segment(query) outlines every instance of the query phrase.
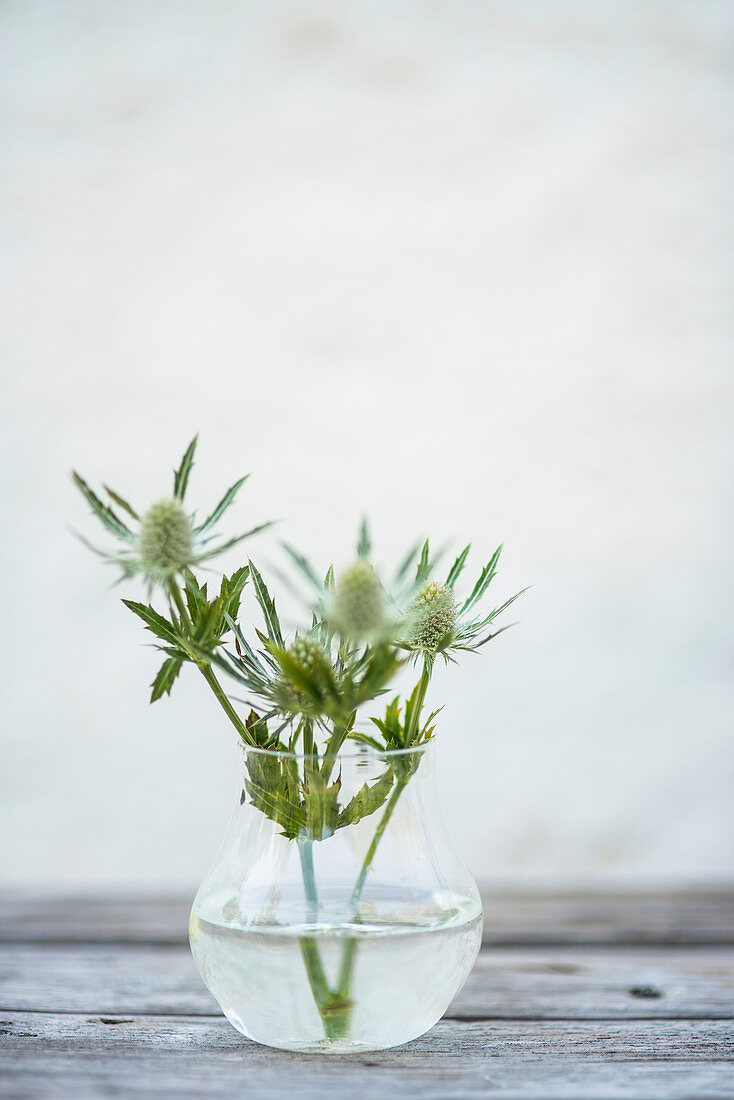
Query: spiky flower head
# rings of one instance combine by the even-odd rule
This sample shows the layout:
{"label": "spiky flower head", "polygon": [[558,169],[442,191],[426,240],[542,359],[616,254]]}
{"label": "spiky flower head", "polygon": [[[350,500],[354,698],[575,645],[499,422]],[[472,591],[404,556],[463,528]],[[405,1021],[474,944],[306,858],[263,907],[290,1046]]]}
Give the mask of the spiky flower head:
{"label": "spiky flower head", "polygon": [[331,676],[333,672],[331,661],[327,652],[323,646],[312,638],[304,637],[299,637],[292,644],[287,651],[291,659],[304,673],[322,680]]}
{"label": "spiky flower head", "polygon": [[278,658],[283,673],[276,684],[276,695],[279,701],[286,709],[294,711],[307,711],[320,708],[334,693],[334,669],[329,655],[322,645],[313,639],[306,637],[298,637]]}
{"label": "spiky flower head", "polygon": [[385,624],[385,603],[383,587],[372,566],[365,560],[360,558],[341,574],[336,583],[331,613],[331,620],[334,626],[343,636],[356,640],[368,638],[378,632]]}
{"label": "spiky flower head", "polygon": [[191,523],[180,503],[173,499],[164,499],[153,505],[142,517],[138,546],[143,571],[149,576],[165,578],[181,571],[193,562],[193,531]]}
{"label": "spiky flower head", "polygon": [[104,487],[111,503],[104,503],[76,471],[72,475],[75,483],[106,530],[117,539],[118,549],[99,549],[80,536],[83,542],[103,559],[120,567],[123,577],[142,576],[151,590],[157,585],[167,586],[174,574],[203,563],[270,525],[262,524],[239,536],[222,540],[212,532],[226,510],[230,507],[246,478],[241,478],[230,487],[208,517],[201,523],[184,510],[183,504],[197,442],[196,436],[188,447],[174,476],[173,496],[155,504],[141,517],[127,501],[109,487]]}
{"label": "spiky flower head", "polygon": [[410,606],[408,616],[409,625],[407,641],[411,648],[435,654],[445,641],[451,637],[457,618],[455,598],[451,589],[436,581],[429,581],[424,584],[415,597]]}

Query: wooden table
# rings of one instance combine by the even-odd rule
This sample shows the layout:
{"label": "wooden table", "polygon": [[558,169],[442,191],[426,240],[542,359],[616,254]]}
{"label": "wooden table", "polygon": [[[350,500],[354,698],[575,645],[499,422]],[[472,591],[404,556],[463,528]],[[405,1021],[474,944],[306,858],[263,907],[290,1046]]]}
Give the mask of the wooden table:
{"label": "wooden table", "polygon": [[277,1052],[245,1041],[220,1014],[194,969],[186,940],[188,907],[185,899],[116,897],[76,898],[16,893],[0,896],[0,1095],[18,1100],[30,1097],[241,1097],[250,1100],[341,1098],[394,1100],[473,1098],[694,1098],[734,1097],[734,888],[702,891],[598,893],[487,891],[485,944],[473,975],[442,1021],[426,1036],[404,1047],[380,1053],[328,1058]]}

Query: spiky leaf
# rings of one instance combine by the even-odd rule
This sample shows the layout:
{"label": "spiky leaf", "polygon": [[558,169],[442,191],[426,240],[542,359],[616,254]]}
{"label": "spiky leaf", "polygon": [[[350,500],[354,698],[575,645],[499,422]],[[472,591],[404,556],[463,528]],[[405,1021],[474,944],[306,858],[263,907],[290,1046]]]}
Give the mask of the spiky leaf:
{"label": "spiky leaf", "polygon": [[463,613],[467,611],[479,601],[489,585],[496,573],[498,563],[503,547],[501,543],[488,562],[484,567],[470,595],[462,606],[461,611]]}
{"label": "spiky leaf", "polygon": [[108,486],[104,485],[103,487],[112,500],[125,511],[134,519],[139,521],[140,517],[126,500]]}
{"label": "spiky leaf", "polygon": [[180,501],[184,500],[189,477],[193,464],[195,452],[198,440],[198,434],[192,440],[187,449],[182,459],[179,467],[174,474],[174,497]]}
{"label": "spiky leaf", "polygon": [[151,607],[128,599],[123,599],[122,602],[145,623],[146,627],[159,638],[173,645],[179,645],[181,639],[174,625]]}
{"label": "spiky leaf", "polygon": [[338,817],[337,828],[352,825],[377,811],[385,803],[393,784],[394,774],[392,768],[387,768],[384,774],[372,785],[365,784],[353,797],[342,810]]}
{"label": "spiky leaf", "polygon": [[279,646],[283,646],[283,636],[274,601],[271,596],[261,575],[250,559],[249,567],[256,598],[263,614],[268,635],[271,641]]}
{"label": "spiky leaf", "polygon": [[179,658],[168,657],[161,667],[152,684],[152,691],[150,701],[152,703],[158,700],[164,694],[170,695],[172,687],[180,671],[183,662]]}
{"label": "spiky leaf", "polygon": [[107,529],[113,534],[127,542],[134,541],[134,535],[109,505],[102,502],[85,481],[77,472],[73,471],[72,476],[75,483],[84,496],[96,515]]}
{"label": "spiky leaf", "polygon": [[456,582],[463,570],[472,544],[470,542],[461,552],[456,559],[448,573],[445,584],[447,588],[453,589]]}
{"label": "spiky leaf", "polygon": [[234,501],[238,491],[250,475],[245,475],[229,488],[212,512],[197,529],[198,533],[203,533],[213,527],[218,521],[227,509]]}

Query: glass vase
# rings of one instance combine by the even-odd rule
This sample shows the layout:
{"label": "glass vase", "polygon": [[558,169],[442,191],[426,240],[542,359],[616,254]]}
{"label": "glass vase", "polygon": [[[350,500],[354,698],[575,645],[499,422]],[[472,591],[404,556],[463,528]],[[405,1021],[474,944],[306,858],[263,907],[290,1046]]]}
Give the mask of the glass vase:
{"label": "glass vase", "polygon": [[376,1050],[402,1044],[423,1034],[438,1021],[469,975],[481,944],[482,904],[474,881],[449,842],[438,805],[433,741],[413,750],[382,752],[353,744],[335,756],[322,759],[242,746],[242,787],[221,851],[195,897],[190,920],[190,945],[199,972],[229,1021],[245,1036],[265,1045],[303,1052],[337,1053]]}

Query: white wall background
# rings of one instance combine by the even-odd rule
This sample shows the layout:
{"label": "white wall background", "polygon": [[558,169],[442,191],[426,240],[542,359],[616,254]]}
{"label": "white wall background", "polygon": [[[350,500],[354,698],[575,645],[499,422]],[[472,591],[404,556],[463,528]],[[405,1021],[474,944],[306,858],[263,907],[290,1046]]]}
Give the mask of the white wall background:
{"label": "white wall background", "polygon": [[[145,505],[168,490],[169,470],[196,429],[202,437],[191,497],[206,505],[242,471],[255,473],[232,522],[286,516],[282,531],[321,561],[345,559],[360,512],[370,511],[387,561],[419,532],[474,540],[480,556],[507,542],[498,596],[534,582],[518,613],[523,624],[437,682],[446,817],[473,870],[480,875],[719,879],[734,872],[732,692],[732,184],[734,180],[734,6],[712,0],[681,2],[376,2],[15,2],[3,4],[0,79],[4,109],[2,495],[2,875],[5,880],[193,886],[202,875],[224,829],[235,787],[233,739],[193,669],[183,675],[171,701],[146,705],[156,658],[105,571],[68,535],[66,524],[97,534],[66,476],[72,465]],[[257,550],[266,562],[278,556],[266,539]]]}

